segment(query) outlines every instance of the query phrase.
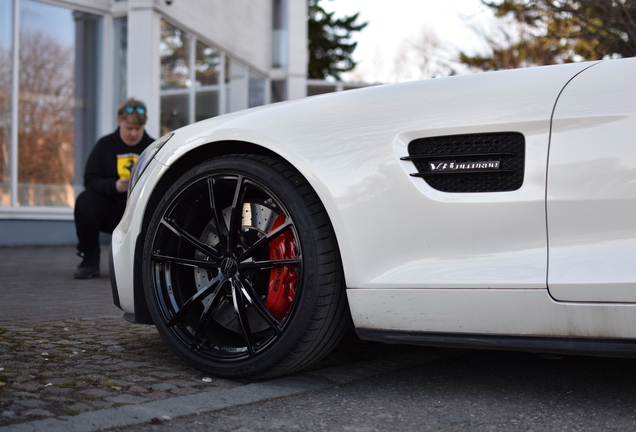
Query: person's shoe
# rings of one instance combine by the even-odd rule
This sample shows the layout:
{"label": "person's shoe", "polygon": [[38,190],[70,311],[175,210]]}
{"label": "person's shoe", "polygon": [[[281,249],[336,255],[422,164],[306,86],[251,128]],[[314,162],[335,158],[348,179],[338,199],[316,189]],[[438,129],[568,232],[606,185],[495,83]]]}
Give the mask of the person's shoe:
{"label": "person's shoe", "polygon": [[77,254],[84,259],[82,261],[78,266],[74,273],[74,279],[87,279],[100,276],[100,268],[99,264],[100,260],[100,256],[99,249],[97,251],[92,253],[87,254],[81,253]]}

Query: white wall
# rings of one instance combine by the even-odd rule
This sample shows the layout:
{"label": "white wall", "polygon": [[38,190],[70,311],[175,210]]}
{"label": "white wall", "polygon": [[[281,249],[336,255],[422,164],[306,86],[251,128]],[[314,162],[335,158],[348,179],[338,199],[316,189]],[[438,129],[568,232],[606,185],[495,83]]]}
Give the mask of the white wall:
{"label": "white wall", "polygon": [[[168,20],[179,27],[192,33],[199,38],[228,53],[239,60],[262,73],[267,74],[271,67],[271,35],[272,17],[271,0],[174,0],[170,6],[165,5],[165,0],[155,0],[155,6]],[[142,0],[128,0],[132,1],[144,1]],[[302,2],[306,0],[293,0]]]}
{"label": "white wall", "polygon": [[112,5],[112,0],[45,0],[45,2],[52,4],[84,11],[93,12],[109,12]]}

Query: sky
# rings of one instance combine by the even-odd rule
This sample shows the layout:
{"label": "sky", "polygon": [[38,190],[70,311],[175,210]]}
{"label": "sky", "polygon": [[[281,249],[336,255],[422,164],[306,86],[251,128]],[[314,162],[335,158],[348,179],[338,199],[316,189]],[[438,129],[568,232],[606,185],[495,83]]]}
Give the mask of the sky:
{"label": "sky", "polygon": [[[335,16],[350,15],[360,11],[359,21],[369,21],[368,26],[354,36],[359,45],[354,52],[354,60],[358,62],[357,70],[342,77],[346,80],[373,82],[391,82],[425,78],[430,76],[417,76],[422,68],[412,64],[409,71],[395,72],[396,57],[401,52],[408,51],[407,47],[415,44],[422,34],[433,35],[438,45],[433,54],[443,60],[451,58],[460,50],[469,53],[485,52],[485,45],[473,28],[486,29],[494,20],[492,12],[478,0],[322,0],[320,4],[329,12],[335,12]],[[430,69],[428,75],[435,75],[435,64]],[[466,73],[466,70],[455,70],[460,73]]]}
{"label": "sky", "polygon": [[75,24],[73,18],[73,10],[51,5],[35,2],[31,0],[21,0],[20,13],[21,29],[30,32],[41,32],[55,39],[63,46],[73,47],[75,43]]}

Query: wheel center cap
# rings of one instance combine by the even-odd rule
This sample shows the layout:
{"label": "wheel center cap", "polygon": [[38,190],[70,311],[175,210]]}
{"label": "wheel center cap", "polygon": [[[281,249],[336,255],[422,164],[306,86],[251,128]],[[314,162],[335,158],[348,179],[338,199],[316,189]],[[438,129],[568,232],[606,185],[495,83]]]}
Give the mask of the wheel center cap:
{"label": "wheel center cap", "polygon": [[223,276],[227,278],[233,277],[238,271],[238,265],[235,259],[229,257],[222,260],[221,264],[220,269]]}

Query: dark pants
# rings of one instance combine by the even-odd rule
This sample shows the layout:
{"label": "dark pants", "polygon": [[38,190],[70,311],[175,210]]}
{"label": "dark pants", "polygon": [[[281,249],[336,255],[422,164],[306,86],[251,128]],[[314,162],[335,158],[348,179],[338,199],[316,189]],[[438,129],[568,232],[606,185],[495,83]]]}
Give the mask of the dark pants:
{"label": "dark pants", "polygon": [[99,247],[99,232],[112,233],[122,218],[125,208],[125,201],[112,196],[108,196],[92,191],[86,190],[79,195],[76,200],[74,213],[76,230],[78,240],[78,244],[77,248],[79,252],[85,255],[93,254]]}

